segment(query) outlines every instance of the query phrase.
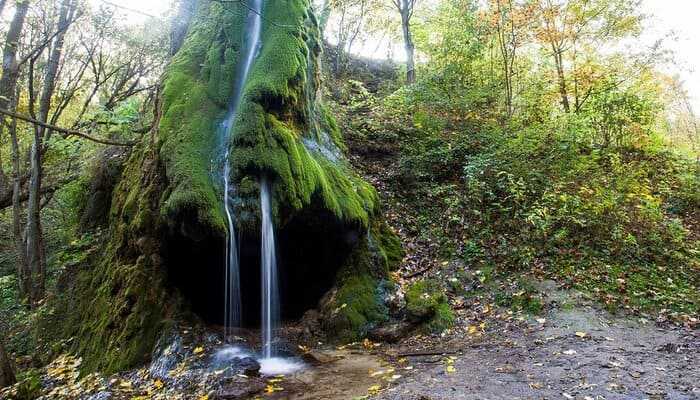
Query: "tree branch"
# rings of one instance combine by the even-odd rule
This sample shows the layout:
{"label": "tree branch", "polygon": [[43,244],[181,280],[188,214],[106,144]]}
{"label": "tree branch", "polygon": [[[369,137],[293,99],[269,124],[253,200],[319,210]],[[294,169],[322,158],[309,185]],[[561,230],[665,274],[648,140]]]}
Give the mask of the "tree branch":
{"label": "tree branch", "polygon": [[80,137],[87,140],[106,145],[121,146],[125,147],[134,146],[137,142],[121,142],[98,138],[92,136],[72,129],[68,129],[45,123],[31,117],[15,113],[11,111],[0,109],[0,113],[10,117],[34,124],[35,126],[39,126],[59,133],[66,138],[72,136]]}

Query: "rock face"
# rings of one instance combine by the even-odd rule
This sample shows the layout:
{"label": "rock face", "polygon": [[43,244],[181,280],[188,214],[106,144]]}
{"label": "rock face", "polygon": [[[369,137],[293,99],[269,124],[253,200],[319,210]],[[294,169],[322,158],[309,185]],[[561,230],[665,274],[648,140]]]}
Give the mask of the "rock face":
{"label": "rock face", "polygon": [[[54,335],[77,338],[73,348],[84,358],[84,369],[120,370],[145,360],[160,333],[174,320],[201,318],[212,323],[219,314],[219,290],[223,291],[222,272],[226,229],[219,162],[222,149],[228,152],[232,167],[230,177],[236,188],[236,224],[242,240],[241,266],[245,287],[257,287],[255,270],[259,269],[259,179],[264,176],[273,183],[273,210],[279,243],[283,317],[299,319],[306,310],[319,306],[321,326],[334,339],[356,339],[387,318],[383,298],[390,285],[387,272],[402,258],[401,244],[382,219],[377,192],[354,172],[344,157],[343,136],[319,97],[320,34],[308,0],[269,0],[264,2],[260,48],[242,92],[242,98],[229,143],[222,145],[216,131],[235,87],[240,51],[246,39],[244,26],[248,10],[239,2],[198,2],[186,39],[168,69],[164,79],[161,116],[153,135],[133,150],[113,194],[108,225],[109,236],[100,252],[81,270],[68,292],[54,301]],[[248,297],[251,310],[258,310],[256,293],[243,291],[244,303]]]}

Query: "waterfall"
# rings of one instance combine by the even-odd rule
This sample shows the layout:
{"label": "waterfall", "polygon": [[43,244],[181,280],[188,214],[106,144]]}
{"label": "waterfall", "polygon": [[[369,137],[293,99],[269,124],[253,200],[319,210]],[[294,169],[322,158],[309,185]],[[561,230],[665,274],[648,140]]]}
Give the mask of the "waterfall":
{"label": "waterfall", "polygon": [[272,358],[275,354],[273,332],[279,324],[280,315],[279,312],[279,298],[275,240],[271,208],[271,190],[270,185],[266,178],[262,178],[260,184],[260,206],[262,218],[261,259],[262,303],[262,352],[263,358]]}
{"label": "waterfall", "polygon": [[241,318],[240,271],[237,237],[234,223],[232,199],[235,193],[235,188],[230,185],[230,174],[229,145],[231,137],[231,133],[242,97],[244,87],[253,62],[258,52],[260,44],[262,0],[252,0],[248,2],[250,7],[246,21],[245,44],[242,50],[241,61],[233,95],[230,101],[227,113],[219,128],[219,136],[222,142],[223,162],[223,176],[224,206],[228,227],[228,233],[226,249],[225,282],[224,332],[225,338],[229,336],[231,327],[241,326]]}

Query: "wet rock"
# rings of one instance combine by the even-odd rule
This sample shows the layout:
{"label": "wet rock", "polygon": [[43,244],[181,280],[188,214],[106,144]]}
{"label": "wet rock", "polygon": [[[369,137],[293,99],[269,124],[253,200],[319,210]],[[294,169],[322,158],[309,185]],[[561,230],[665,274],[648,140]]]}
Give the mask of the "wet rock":
{"label": "wet rock", "polygon": [[238,374],[243,374],[249,376],[257,376],[259,373],[260,365],[250,354],[239,347],[231,346],[217,352],[211,360],[210,363],[211,368],[216,369],[224,369],[225,376],[234,376]]}
{"label": "wet rock", "polygon": [[414,325],[406,321],[401,321],[393,323],[380,326],[369,332],[369,336],[372,340],[390,343],[395,343],[410,333],[414,327]]}
{"label": "wet rock", "polygon": [[322,335],[323,332],[321,328],[320,313],[316,310],[313,309],[306,312],[303,316],[300,322],[300,326],[302,330],[302,337],[308,340]]}
{"label": "wet rock", "polygon": [[219,400],[231,400],[248,399],[261,392],[265,389],[266,385],[264,381],[257,379],[249,380],[242,382],[240,381],[232,382],[215,393],[212,399]]}
{"label": "wet rock", "polygon": [[327,364],[338,360],[340,358],[334,355],[318,351],[313,351],[313,350],[303,354],[301,358],[306,363],[313,365],[318,365]]}
{"label": "wet rock", "polygon": [[246,357],[239,360],[238,368],[244,375],[249,376],[258,376],[261,367],[259,363],[255,359],[251,357]]}
{"label": "wet rock", "polygon": [[184,350],[182,344],[182,337],[176,334],[163,336],[156,346],[153,356],[153,361],[149,369],[149,374],[154,378],[158,378],[164,380],[170,379],[169,372],[174,369],[177,365],[184,357]]}

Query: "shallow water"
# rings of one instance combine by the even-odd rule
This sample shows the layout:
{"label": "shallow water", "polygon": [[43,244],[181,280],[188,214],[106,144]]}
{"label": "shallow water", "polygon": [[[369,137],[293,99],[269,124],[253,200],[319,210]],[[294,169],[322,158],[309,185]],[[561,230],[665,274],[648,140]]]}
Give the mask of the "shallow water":
{"label": "shallow water", "polygon": [[260,374],[272,376],[281,375],[290,375],[305,369],[305,364],[298,360],[292,358],[272,357],[257,360],[261,364]]}
{"label": "shallow water", "polygon": [[306,365],[300,360],[294,357],[263,357],[244,348],[239,346],[225,346],[217,351],[212,358],[212,365],[216,368],[225,368],[239,360],[245,358],[253,358],[261,365],[260,374],[269,376],[284,375],[290,375],[305,369]]}

